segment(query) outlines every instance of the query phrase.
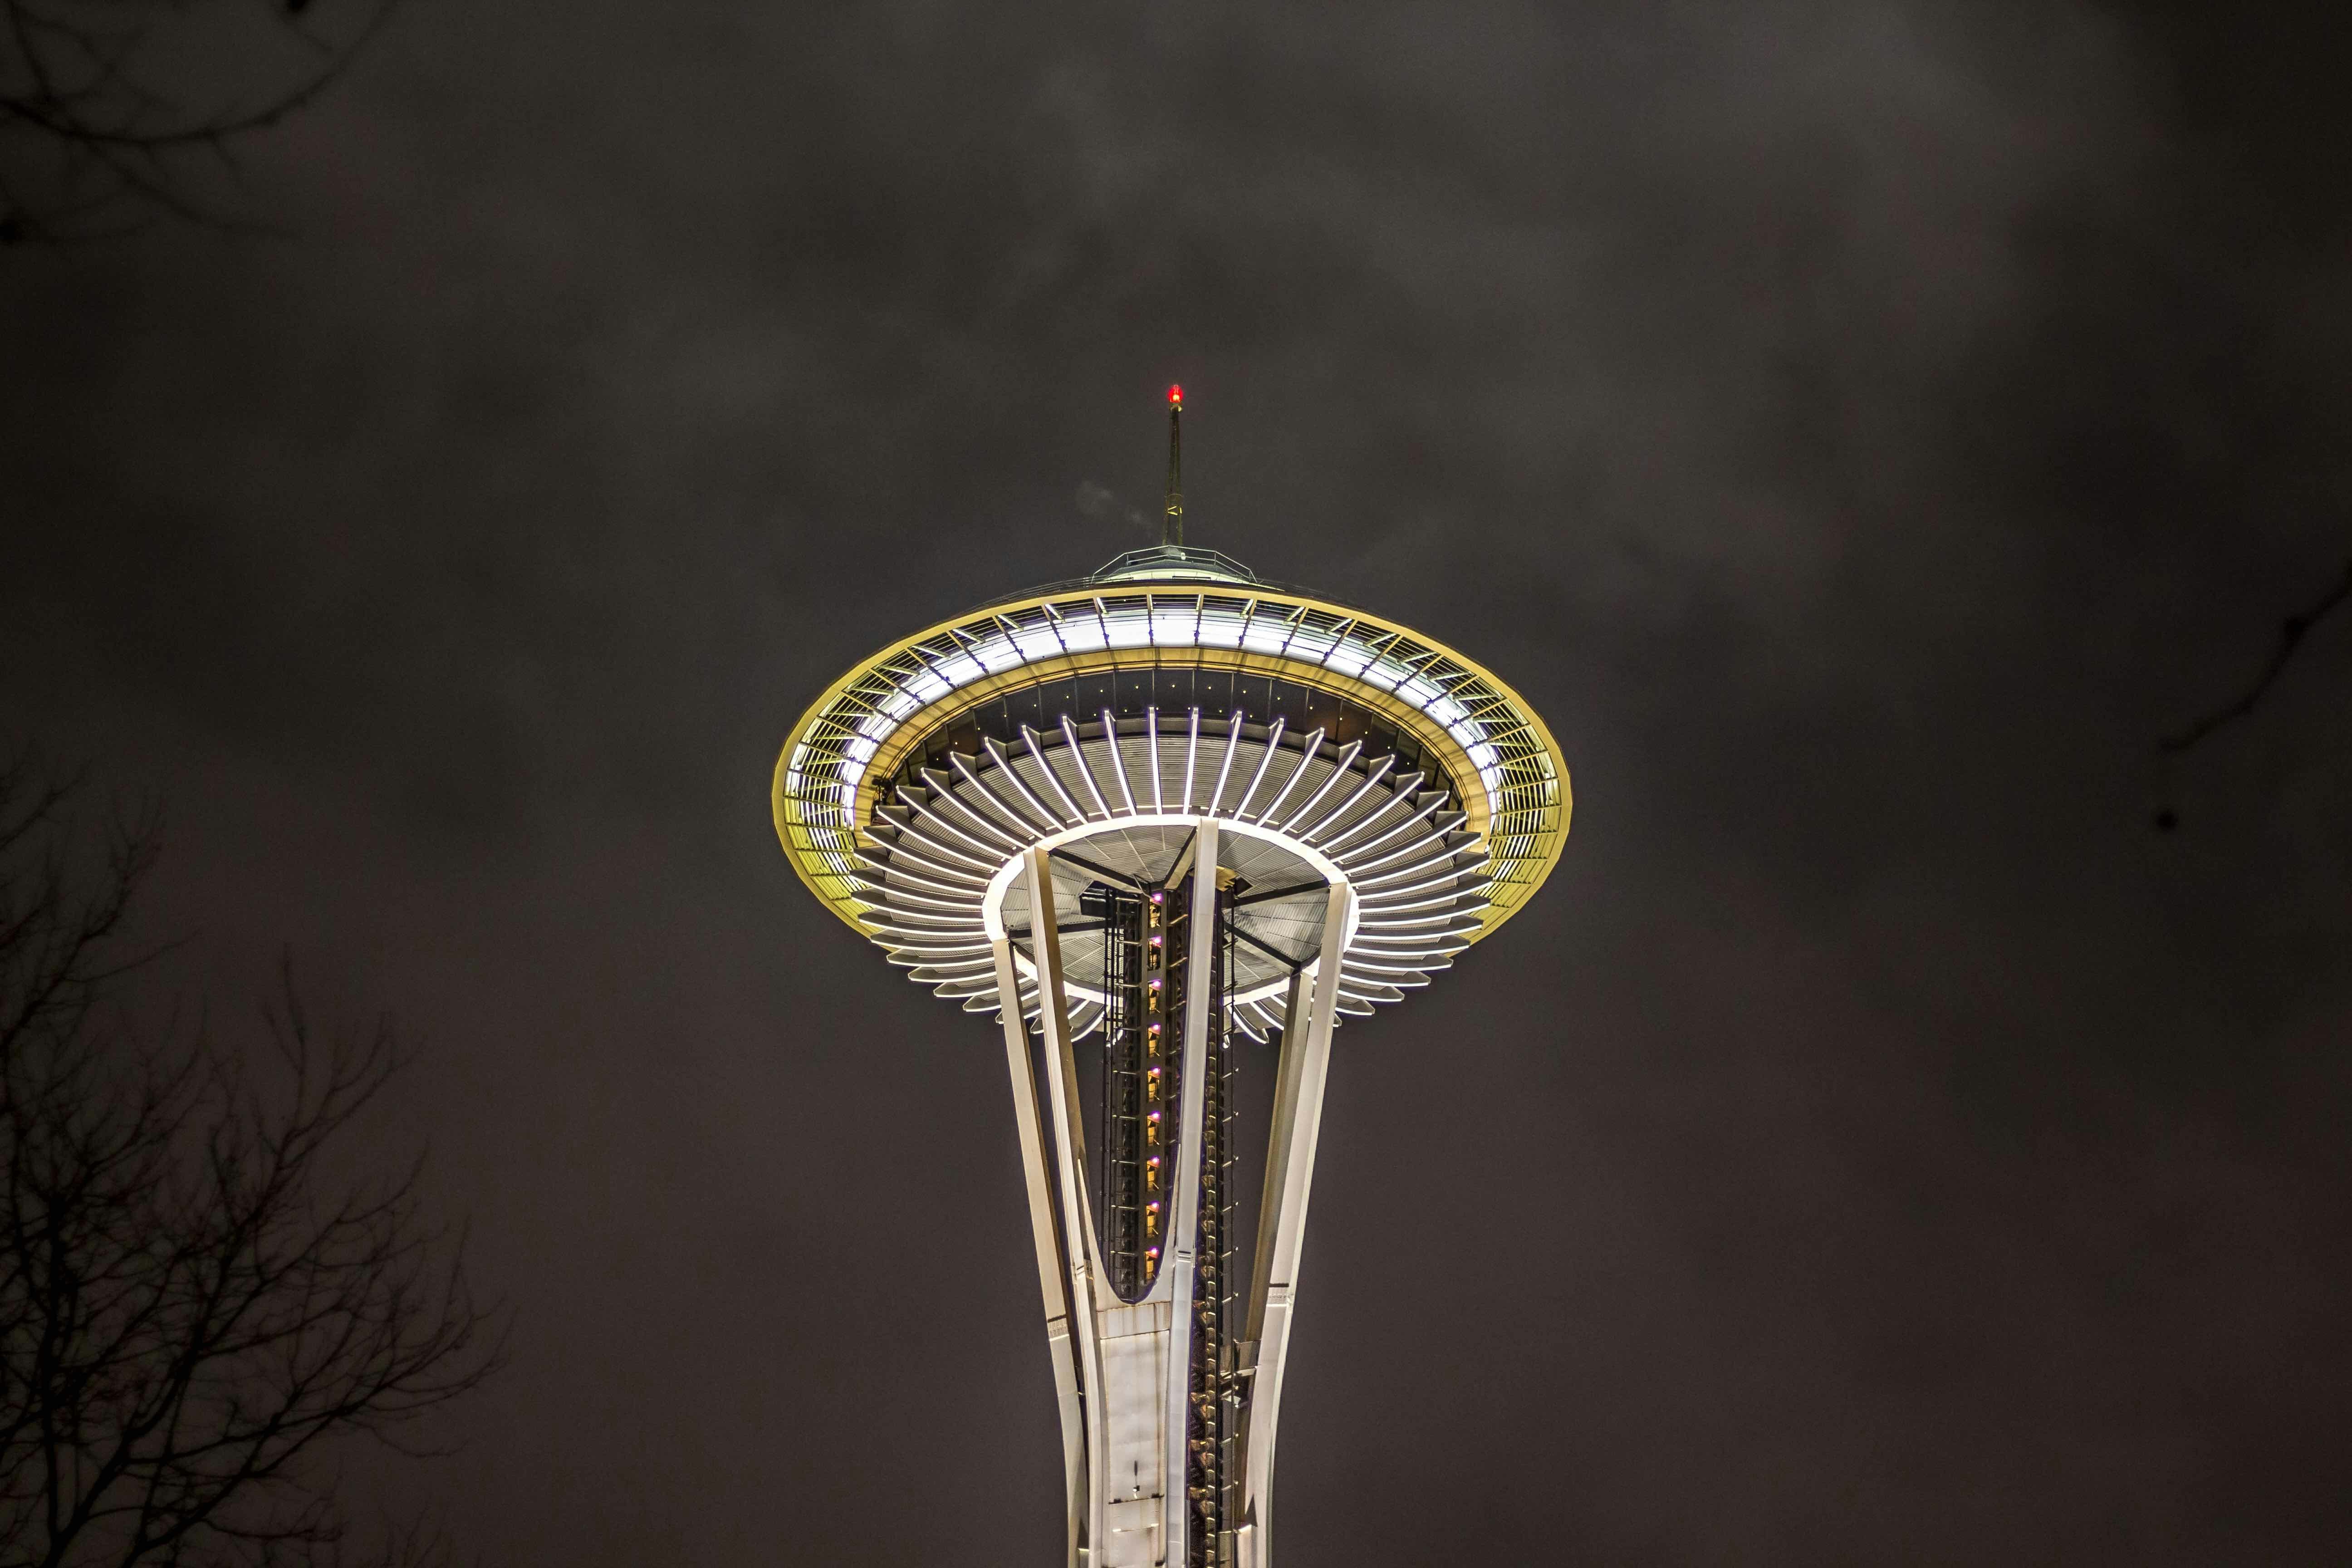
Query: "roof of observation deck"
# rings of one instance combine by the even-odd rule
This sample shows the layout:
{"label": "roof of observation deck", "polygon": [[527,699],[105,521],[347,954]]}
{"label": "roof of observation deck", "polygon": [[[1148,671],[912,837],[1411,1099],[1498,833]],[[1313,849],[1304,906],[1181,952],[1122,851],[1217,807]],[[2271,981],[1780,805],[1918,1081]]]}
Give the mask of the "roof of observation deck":
{"label": "roof of observation deck", "polygon": [[1238,560],[1219,551],[1194,546],[1163,544],[1124,552],[1087,576],[1062,580],[998,596],[974,607],[978,612],[1047,595],[1114,586],[1123,589],[1143,584],[1203,587],[1275,588],[1301,593],[1305,591],[1262,577]]}

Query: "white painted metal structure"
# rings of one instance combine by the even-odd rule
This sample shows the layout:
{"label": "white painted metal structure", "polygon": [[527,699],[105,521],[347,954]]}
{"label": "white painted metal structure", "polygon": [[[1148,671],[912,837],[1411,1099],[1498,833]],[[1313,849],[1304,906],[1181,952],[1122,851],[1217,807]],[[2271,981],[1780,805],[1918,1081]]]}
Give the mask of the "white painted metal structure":
{"label": "white painted metal structure", "polygon": [[[1124,1302],[1108,1288],[1087,1193],[1084,1137],[1048,849],[1027,849],[992,880],[989,938],[1000,986],[1014,985],[1015,949],[1000,915],[1005,892],[1018,882],[1028,891],[1045,1067],[1037,1073],[1026,1028],[1010,1007],[1000,1014],[1013,1083],[1039,1274],[1062,1417],[1069,1513],[1069,1561],[1082,1568],[1147,1568],[1187,1560],[1186,1396],[1197,1245],[1196,1212],[1188,1199],[1201,1182],[1202,1070],[1210,1009],[1192,1009],[1183,1038],[1184,1086],[1167,1261],[1143,1300]],[[1288,984],[1274,1127],[1242,1361],[1246,1462],[1242,1473],[1243,1504],[1229,1550],[1216,1558],[1255,1568],[1269,1561],[1274,1446],[1318,1131],[1339,994],[1339,958],[1353,913],[1353,888],[1341,877],[1325,890],[1317,957]],[[1214,895],[1221,824],[1197,817],[1191,874],[1196,901]],[[1213,922],[1195,920],[1193,963],[1205,972]]]}
{"label": "white painted metal structure", "polygon": [[[1006,1057],[1063,1438],[1069,1568],[1268,1568],[1275,1445],[1331,1042],[1339,1018],[1401,999],[1523,903],[1557,860],[1569,814],[1568,778],[1549,733],[1508,688],[1465,658],[1401,628],[1258,583],[1223,557],[1176,549],[1124,557],[1097,578],[971,616],[888,648],[843,679],[805,714],[778,760],[773,794],[779,837],[808,886],[920,982],[971,1012],[996,1014]],[[1170,1068],[1177,1100],[1160,1241],[1141,1285],[1115,1285],[1081,1107],[1079,1045],[1108,1026],[1137,982],[1113,975],[1113,921],[1083,918],[1107,885],[1185,896],[1188,1003]],[[1207,1173],[1209,1063],[1222,1022],[1279,1050],[1245,1303],[1231,1327],[1233,1239],[1202,1234],[1220,1200]],[[1177,706],[1134,695],[1172,670],[1228,695]],[[1231,1463],[1200,1455],[1202,1377],[1230,1412],[1218,1416]],[[1089,682],[1140,681],[1089,709],[1076,695]],[[1250,710],[1255,690],[1288,713]]]}
{"label": "white painted metal structure", "polygon": [[986,607],[924,630],[862,661],[810,706],[778,760],[772,796],[779,840],[809,889],[852,924],[863,911],[856,869],[859,838],[895,772],[923,739],[1003,694],[1104,672],[1189,669],[1278,679],[1339,695],[1390,721],[1443,765],[1457,805],[1494,853],[1491,929],[1530,897],[1559,859],[1571,806],[1564,761],[1543,721],[1501,680],[1465,657],[1414,631],[1352,608],[1255,581],[1212,552],[1136,552],[1093,578]]}
{"label": "white painted metal structure", "polygon": [[[1094,867],[1193,885],[1192,973],[1207,973],[1218,871],[1279,881],[1302,894],[1234,913],[1298,964],[1263,960],[1237,975],[1228,997],[1237,1025],[1262,1040],[1277,1030],[1283,1043],[1244,1350],[1242,1510],[1220,1563],[1265,1563],[1274,1441],[1330,1038],[1339,1013],[1397,999],[1464,947],[1484,905],[1484,852],[1440,790],[1312,733],[1287,748],[1278,725],[1249,737],[1239,716],[1204,738],[1197,713],[1164,729],[1156,711],[1125,736],[1108,714],[1087,731],[1066,723],[1046,742],[1031,732],[1017,753],[986,744],[981,765],[922,771],[927,795],[902,787],[867,856],[873,927],[916,979],[1002,1019],[1063,1424],[1073,1563],[1105,1568],[1183,1563],[1188,1526],[1184,1386],[1191,1361],[1204,1053],[1212,1009],[1195,1005],[1186,1017],[1166,1260],[1144,1300],[1123,1302],[1108,1286],[1090,1193],[1074,1047],[1103,1018],[1099,943],[1061,937]],[[1042,1071],[1032,1058],[1027,1016],[1043,1041]]]}
{"label": "white painted metal structure", "polygon": [[[1122,724],[1107,714],[1083,728],[1066,721],[1047,735],[1026,731],[1014,748],[984,739],[976,763],[958,755],[894,787],[860,854],[867,925],[913,978],[974,1012],[997,1011],[1003,984],[988,944],[989,900],[1004,898],[1009,858],[1033,845],[1074,846],[1092,862],[1139,876],[1174,856],[1197,820],[1227,823],[1228,867],[1262,885],[1315,878],[1356,887],[1360,906],[1344,936],[1335,1007],[1365,1016],[1446,968],[1484,921],[1486,850],[1442,788],[1355,743],[1329,746],[1319,731],[1288,737],[1280,722],[1259,729],[1237,714],[1204,733],[1199,712],[1162,720],[1155,711]],[[1240,1027],[1261,1042],[1285,1023],[1289,969],[1260,953],[1244,967],[1232,996]],[[1090,1035],[1103,1018],[1099,941],[1078,940],[1066,998],[1076,1038]],[[1242,927],[1266,943],[1302,956],[1313,933],[1293,906],[1264,903],[1235,915]],[[1016,952],[1013,981],[1025,1016],[1038,1015],[1034,961]],[[1055,886],[1066,916],[1090,874],[1065,861]],[[1013,892],[1014,909],[1026,912],[1029,893]]]}

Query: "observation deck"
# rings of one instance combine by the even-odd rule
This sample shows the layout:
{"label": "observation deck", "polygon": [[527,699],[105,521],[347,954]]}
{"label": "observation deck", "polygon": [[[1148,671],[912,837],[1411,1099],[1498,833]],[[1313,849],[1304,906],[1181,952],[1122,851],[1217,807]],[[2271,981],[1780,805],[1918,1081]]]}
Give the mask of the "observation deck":
{"label": "observation deck", "polygon": [[897,641],[856,666],[806,710],[778,763],[772,794],[775,827],[797,873],[827,907],[864,934],[877,907],[858,862],[862,832],[869,835],[910,759],[939,765],[951,751],[972,756],[984,729],[1002,745],[1018,747],[1023,724],[1045,733],[1050,745],[1063,716],[1080,727],[1198,707],[1213,734],[1237,712],[1253,736],[1279,716],[1294,742],[1327,714],[1342,728],[1375,728],[1427,761],[1489,850],[1488,904],[1470,940],[1486,936],[1518,910],[1549,874],[1563,848],[1573,800],[1565,762],[1542,720],[1502,680],[1449,647],[1370,613],[1260,579],[1232,556],[1196,548],[1166,546],[1121,553],[1095,574],[1004,598]]}

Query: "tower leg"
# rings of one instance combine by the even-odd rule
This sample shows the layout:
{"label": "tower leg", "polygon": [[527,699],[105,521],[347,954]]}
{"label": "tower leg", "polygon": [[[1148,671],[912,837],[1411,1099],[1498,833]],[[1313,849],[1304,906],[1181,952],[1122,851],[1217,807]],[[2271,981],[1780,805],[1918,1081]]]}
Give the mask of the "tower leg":
{"label": "tower leg", "polygon": [[1044,1125],[1034,1054],[1019,1002],[1018,979],[1009,938],[998,938],[992,942],[1000,995],[1009,1000],[1001,1012],[1024,1180],[1062,1431],[1068,1529],[1065,1568],[1078,1568],[1089,1490],[1085,1422],[1072,1336],[1072,1313],[1067,1276],[1064,1265],[1066,1244],[1045,1152]]}
{"label": "tower leg", "polygon": [[1051,1115],[1050,1123],[1060,1198],[1062,1275],[1066,1283],[1075,1347],[1087,1476],[1077,1561],[1087,1568],[1103,1563],[1107,1428],[1097,1280],[1101,1278],[1087,1188],[1086,1151],[1049,856],[1044,847],[1024,851],[1039,1005],[1039,1027]]}
{"label": "tower leg", "polygon": [[1344,883],[1330,888],[1320,952],[1310,981],[1305,970],[1293,979],[1283,1037],[1244,1342],[1254,1360],[1244,1418],[1244,1456],[1236,1546],[1244,1564],[1262,1568],[1270,1562],[1270,1507],[1276,1426],[1335,1016],[1340,959],[1352,890]]}

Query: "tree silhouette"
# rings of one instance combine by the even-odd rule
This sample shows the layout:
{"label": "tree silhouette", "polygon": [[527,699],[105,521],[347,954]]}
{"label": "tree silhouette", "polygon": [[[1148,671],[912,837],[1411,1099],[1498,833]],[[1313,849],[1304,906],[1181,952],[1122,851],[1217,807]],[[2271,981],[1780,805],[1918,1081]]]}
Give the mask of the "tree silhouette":
{"label": "tree silhouette", "polygon": [[2160,742],[2159,749],[2168,754],[2188,752],[2224,726],[2248,716],[2280,677],[2311,629],[2352,598],[2352,561],[2348,561],[2336,584],[2307,607],[2283,619],[2273,650],[2255,678],[2239,696]]}
{"label": "tree silhouette", "polygon": [[[2160,758],[2178,756],[2195,749],[2218,731],[2252,714],[2296,655],[2311,630],[2352,599],[2352,561],[2347,561],[2340,577],[2308,606],[2284,618],[2271,653],[2252,681],[2232,700],[2209,711],[2178,731],[2161,738],[2157,748]],[[2158,832],[2170,833],[2179,826],[2179,812],[2168,799],[2158,805],[2152,823]]]}
{"label": "tree silhouette", "polygon": [[201,1027],[141,1026],[125,985],[150,955],[131,948],[125,922],[158,849],[152,814],[90,832],[74,784],[57,784],[21,760],[0,769],[0,1565],[235,1564],[435,1560],[445,1547],[427,1534],[398,1531],[369,1552],[352,1527],[334,1461],[337,1440],[369,1434],[399,1447],[414,1442],[416,1418],[476,1387],[499,1359],[499,1335],[466,1286],[459,1240],[428,1223],[419,1201],[417,1164],[354,1180],[349,1133],[404,1060],[390,1030],[324,1039],[305,1016],[289,973],[254,1053],[230,1050]]}
{"label": "tree silhouette", "polygon": [[0,0],[0,242],[71,242],[120,235],[163,214],[218,225],[231,220],[191,188],[198,174],[233,165],[236,145],[311,103],[341,76],[389,13],[393,0],[367,0],[356,14],[303,0]]}

